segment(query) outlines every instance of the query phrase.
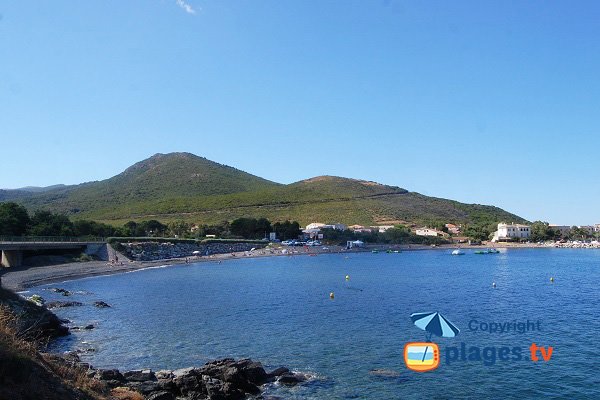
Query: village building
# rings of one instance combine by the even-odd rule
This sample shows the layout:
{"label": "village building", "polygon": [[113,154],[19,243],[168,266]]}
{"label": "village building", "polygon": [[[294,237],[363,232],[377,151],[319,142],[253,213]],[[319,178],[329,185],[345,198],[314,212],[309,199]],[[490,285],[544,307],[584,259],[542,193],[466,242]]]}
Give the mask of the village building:
{"label": "village building", "polygon": [[460,231],[460,226],[458,226],[454,224],[448,223],[449,224],[445,224],[445,226],[450,234],[456,235],[460,234],[461,230]]}
{"label": "village building", "polygon": [[498,228],[492,240],[493,242],[500,241],[508,241],[513,240],[528,239],[531,234],[531,228],[529,225],[515,224],[499,223]]}
{"label": "village building", "polygon": [[415,234],[419,236],[430,236],[435,237],[444,235],[443,234],[443,233],[435,229],[427,228],[420,228],[416,229]]}

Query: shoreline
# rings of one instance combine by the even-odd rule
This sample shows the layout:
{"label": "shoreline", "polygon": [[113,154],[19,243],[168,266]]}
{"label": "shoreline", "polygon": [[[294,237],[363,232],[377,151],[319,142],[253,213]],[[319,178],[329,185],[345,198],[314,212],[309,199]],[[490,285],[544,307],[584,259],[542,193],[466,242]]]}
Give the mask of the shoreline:
{"label": "shoreline", "polygon": [[[43,285],[87,278],[132,272],[152,268],[167,267],[176,265],[217,262],[239,259],[290,256],[313,256],[324,254],[369,253],[374,250],[384,251],[389,249],[403,251],[452,250],[457,248],[478,250],[488,248],[505,248],[510,249],[533,248],[554,248],[549,246],[534,244],[506,244],[489,243],[481,246],[473,246],[466,244],[446,244],[433,247],[426,245],[392,245],[388,244],[374,245],[368,245],[362,248],[348,249],[342,246],[328,246],[329,250],[324,250],[320,247],[291,247],[287,248],[279,247],[271,251],[264,249],[247,252],[216,254],[210,256],[174,258],[151,261],[130,261],[114,264],[104,261],[75,262],[71,263],[33,267],[25,266],[12,269],[5,269],[1,275],[2,287],[16,292],[25,291],[30,288]],[[283,253],[284,248],[287,252]]]}

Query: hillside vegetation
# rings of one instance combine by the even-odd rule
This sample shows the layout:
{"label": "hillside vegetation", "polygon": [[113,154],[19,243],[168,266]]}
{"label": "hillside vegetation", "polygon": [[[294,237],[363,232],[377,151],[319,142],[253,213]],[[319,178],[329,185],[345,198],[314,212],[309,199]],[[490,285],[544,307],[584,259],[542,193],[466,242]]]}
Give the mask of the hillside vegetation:
{"label": "hillside vegetation", "polygon": [[[67,214],[76,219],[91,219],[119,225],[131,220],[157,219],[164,222],[184,220],[196,223],[211,224],[242,217],[267,218],[272,221],[296,220],[304,225],[314,221],[369,225],[376,224],[417,223],[433,220],[459,223],[509,221],[524,221],[520,217],[493,206],[475,205],[426,196],[397,187],[366,181],[339,177],[321,176],[287,185],[282,185],[188,153],[156,154],[134,165],[115,177],[101,181],[25,194],[22,190],[12,198],[32,210],[44,209]],[[9,190],[4,196],[12,196]]]}

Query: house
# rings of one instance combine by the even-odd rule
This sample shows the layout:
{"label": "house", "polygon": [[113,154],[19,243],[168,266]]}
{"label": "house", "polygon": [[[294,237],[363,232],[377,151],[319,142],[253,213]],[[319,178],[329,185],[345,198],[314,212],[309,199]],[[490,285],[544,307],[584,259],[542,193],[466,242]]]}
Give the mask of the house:
{"label": "house", "polygon": [[579,229],[585,232],[590,236],[594,234],[595,230],[594,231],[595,226],[578,226]]}
{"label": "house", "polygon": [[357,230],[365,229],[365,227],[361,225],[352,225],[347,228],[353,231],[359,229]]}
{"label": "house", "polygon": [[528,239],[531,234],[531,228],[529,225],[515,224],[499,223],[497,232],[496,232],[492,241],[504,241],[518,239]]}
{"label": "house", "polygon": [[390,229],[394,228],[394,225],[383,225],[381,226],[376,226],[372,228],[375,228],[379,233],[383,233]]}
{"label": "house", "polygon": [[348,229],[348,228],[345,224],[339,223],[330,223],[332,224],[327,224],[322,227],[324,229],[333,229],[343,231]]}
{"label": "house", "polygon": [[302,230],[302,235],[303,239],[309,239],[322,238],[322,235],[320,229],[316,228],[317,229],[306,229]]}
{"label": "house", "polygon": [[556,232],[558,232],[561,236],[565,236],[569,234],[571,230],[571,228],[570,226],[566,226],[556,225],[550,224],[549,227],[550,228]]}
{"label": "house", "polygon": [[355,233],[370,233],[372,232],[372,228],[363,226],[361,225],[352,225],[347,228]]}
{"label": "house", "polygon": [[364,246],[364,242],[359,240],[354,240],[356,241],[347,241],[347,245],[346,248],[348,249],[352,248],[359,247],[359,248]]}
{"label": "house", "polygon": [[427,228],[418,228],[417,230],[416,228],[415,234],[419,236],[433,236],[435,237],[440,236],[443,234],[435,229]]}
{"label": "house", "polygon": [[320,223],[314,222],[316,223],[312,223],[308,225],[307,225],[305,229],[309,230],[316,229],[320,229],[324,227],[326,225],[322,223]]}
{"label": "house", "polygon": [[598,233],[599,231],[600,233],[600,224],[595,224],[594,227],[594,232]]}
{"label": "house", "polygon": [[460,226],[455,225],[450,223],[446,224],[445,225],[445,226],[448,230],[448,232],[454,235],[456,235],[460,234]]}

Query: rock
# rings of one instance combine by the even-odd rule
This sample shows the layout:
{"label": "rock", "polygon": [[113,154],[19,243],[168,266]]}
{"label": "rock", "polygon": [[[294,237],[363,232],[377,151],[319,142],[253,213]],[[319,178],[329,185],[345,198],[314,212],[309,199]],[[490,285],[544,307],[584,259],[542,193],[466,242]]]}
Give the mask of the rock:
{"label": "rock", "polygon": [[45,303],[45,299],[44,299],[40,296],[36,294],[35,294],[30,297],[26,299],[28,300],[39,306],[43,306]]}
{"label": "rock", "polygon": [[214,400],[241,400],[246,397],[243,391],[233,387],[232,383],[224,382],[216,378],[212,378],[206,375],[202,375],[202,381],[208,395],[209,399]]}
{"label": "rock", "polygon": [[102,301],[97,301],[93,303],[95,307],[100,308],[110,308],[112,307],[108,304]]}
{"label": "rock", "polygon": [[383,377],[399,377],[400,373],[394,370],[380,369],[374,369],[368,372],[371,375]]}
{"label": "rock", "polygon": [[120,382],[125,382],[126,380],[124,376],[122,375],[118,369],[99,369],[95,371],[94,378],[100,380],[107,381],[112,380]]}
{"label": "rock", "polygon": [[290,372],[290,370],[288,368],[284,367],[279,367],[267,374],[271,378],[278,377],[282,375]]}
{"label": "rock", "polygon": [[149,368],[145,370],[134,370],[125,372],[123,375],[127,381],[134,382],[156,381],[155,374]]}
{"label": "rock", "polygon": [[[173,376],[172,383],[184,396],[190,393],[197,392],[203,392],[204,390],[201,381],[198,369],[194,368],[186,368],[173,371]],[[169,379],[161,380],[161,384],[168,388],[169,383]]]}
{"label": "rock", "polygon": [[71,296],[72,293],[69,291],[65,289],[59,288],[51,288],[50,290],[56,293],[59,293],[63,295],[64,296]]}
{"label": "rock", "polygon": [[250,382],[256,385],[264,384],[268,380],[268,376],[261,363],[254,361],[250,359],[243,359],[238,361],[233,365],[241,370],[241,372],[246,378]]}
{"label": "rock", "polygon": [[175,377],[172,370],[160,370],[155,373],[156,378],[160,380],[163,379],[171,379]]}
{"label": "rock", "polygon": [[256,385],[248,381],[247,379],[240,369],[236,367],[228,367],[224,372],[222,377],[223,381],[227,382],[233,385],[233,387],[240,389],[246,393],[255,394],[260,394],[260,389]]}
{"label": "rock", "polygon": [[191,367],[187,368],[179,369],[173,371],[172,373],[174,378],[176,378],[193,374],[196,369],[197,368]]}
{"label": "rock", "polygon": [[305,376],[301,374],[297,374],[289,372],[289,373],[282,374],[282,375],[278,377],[277,382],[284,385],[289,386],[294,386],[298,384],[306,381],[306,377]]}
{"label": "rock", "polygon": [[84,305],[80,302],[74,301],[52,301],[54,302],[50,302],[46,305],[48,309],[61,308],[79,306],[80,306]]}
{"label": "rock", "polygon": [[104,380],[106,381],[102,381],[110,388],[113,388],[122,387],[123,383],[123,382],[116,380]]}
{"label": "rock", "polygon": [[146,400],[176,400],[175,395],[174,395],[168,391],[157,391],[159,392],[154,392],[150,394],[146,397]]}
{"label": "rock", "polygon": [[87,330],[91,330],[95,328],[96,327],[92,324],[88,324],[90,325],[86,325],[83,329]]}
{"label": "rock", "polygon": [[160,385],[156,382],[151,381],[139,382],[134,381],[132,382],[128,382],[125,386],[129,388],[145,395],[161,390]]}

